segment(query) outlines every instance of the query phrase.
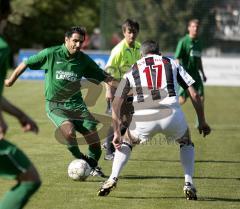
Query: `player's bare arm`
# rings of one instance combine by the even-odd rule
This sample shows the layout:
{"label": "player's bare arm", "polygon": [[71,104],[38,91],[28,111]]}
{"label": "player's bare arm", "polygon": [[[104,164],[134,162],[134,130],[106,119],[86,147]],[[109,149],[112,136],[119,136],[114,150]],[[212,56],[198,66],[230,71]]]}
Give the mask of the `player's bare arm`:
{"label": "player's bare arm", "polygon": [[115,92],[119,84],[119,83],[120,82],[115,79],[109,74],[107,74],[107,76],[104,82],[106,83],[105,88],[106,86],[106,97],[107,99],[111,99],[112,100],[114,96],[114,92]]}
{"label": "player's bare arm", "polygon": [[110,75],[108,75],[104,81],[108,86],[109,89],[114,88],[112,89],[117,89],[118,85],[119,85],[119,81],[115,79]]}
{"label": "player's bare arm", "polygon": [[2,115],[1,102],[0,103],[0,140],[3,139],[3,138],[6,133],[8,128],[7,124],[4,119]]}
{"label": "player's bare arm", "polygon": [[112,117],[114,133],[113,143],[116,149],[119,149],[121,146],[121,119],[120,112],[122,104],[124,100],[123,98],[116,96],[113,101],[112,106]]}
{"label": "player's bare arm", "polygon": [[202,133],[204,137],[209,134],[210,134],[211,130],[211,129],[207,123],[206,124],[205,117],[201,101],[199,94],[196,91],[191,85],[188,89],[188,92],[190,96],[191,100],[197,114],[198,119],[199,123],[199,128],[198,126],[199,132],[201,135]]}
{"label": "player's bare arm", "polygon": [[7,100],[6,98],[2,97],[1,100],[2,110],[7,113],[17,118],[22,127],[24,132],[31,131],[35,133],[38,133],[39,129],[35,121],[34,121],[27,115],[22,111]]}
{"label": "player's bare arm", "polygon": [[5,80],[5,86],[8,87],[12,86],[21,74],[25,71],[27,67],[25,63],[23,62],[18,65],[18,66],[13,72],[8,79]]}

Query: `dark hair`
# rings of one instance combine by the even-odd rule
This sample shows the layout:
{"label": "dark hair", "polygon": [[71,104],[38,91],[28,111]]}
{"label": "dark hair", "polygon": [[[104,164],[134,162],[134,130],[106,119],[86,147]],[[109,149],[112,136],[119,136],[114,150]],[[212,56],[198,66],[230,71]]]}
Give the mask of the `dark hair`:
{"label": "dark hair", "polygon": [[10,0],[0,0],[0,20],[2,19],[6,19],[11,12],[11,9]]}
{"label": "dark hair", "polygon": [[125,32],[127,28],[129,28],[137,31],[138,33],[139,31],[139,26],[138,22],[130,19],[127,19],[123,22],[122,27],[122,31]]}
{"label": "dark hair", "polygon": [[71,37],[73,33],[77,33],[83,36],[85,40],[86,32],[86,31],[85,27],[79,26],[75,26],[73,27],[72,27],[65,32],[65,37],[70,38]]}
{"label": "dark hair", "polygon": [[147,40],[143,42],[141,46],[140,53],[141,51],[142,56],[145,56],[150,53],[153,54],[160,54],[159,49],[159,44],[155,41],[151,40]]}

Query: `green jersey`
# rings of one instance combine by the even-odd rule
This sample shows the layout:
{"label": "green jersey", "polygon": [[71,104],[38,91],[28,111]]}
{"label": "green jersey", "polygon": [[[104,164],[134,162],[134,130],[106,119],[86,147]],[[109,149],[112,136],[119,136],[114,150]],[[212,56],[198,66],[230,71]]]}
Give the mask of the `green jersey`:
{"label": "green jersey", "polygon": [[192,39],[188,34],[182,38],[178,43],[177,48],[175,54],[175,58],[180,60],[180,63],[185,69],[192,77],[194,80],[198,80],[201,79],[199,72],[200,66],[202,47],[200,42],[198,38]]}
{"label": "green jersey", "polygon": [[138,59],[140,59],[140,49],[141,45],[139,42],[135,42],[134,47],[130,47],[125,40],[124,38],[122,41],[113,48],[107,64],[106,67],[107,72],[108,72],[116,79],[121,79],[123,76]]}
{"label": "green jersey", "polygon": [[65,108],[69,109],[81,107],[81,105],[84,105],[80,88],[81,87],[80,82],[83,76],[84,77],[96,83],[98,83],[105,80],[106,76],[103,70],[87,55],[80,51],[73,56],[75,57],[70,57],[67,49],[65,45],[62,45],[44,49],[36,55],[31,56],[25,63],[29,68],[35,70],[40,69],[45,70],[45,97],[47,101],[56,102],[60,102],[64,104]]}
{"label": "green jersey", "polygon": [[10,53],[10,49],[6,41],[1,37],[0,38],[0,98],[2,95],[4,85],[4,81],[7,73],[7,71],[9,67]]}

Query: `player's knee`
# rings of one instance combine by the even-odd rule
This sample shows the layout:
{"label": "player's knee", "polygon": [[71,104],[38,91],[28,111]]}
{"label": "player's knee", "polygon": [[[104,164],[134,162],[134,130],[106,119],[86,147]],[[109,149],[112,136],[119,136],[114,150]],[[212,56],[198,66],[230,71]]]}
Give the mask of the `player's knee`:
{"label": "player's knee", "polygon": [[137,138],[131,134],[129,129],[127,129],[124,135],[124,141],[123,139],[124,143],[125,143],[130,145],[131,147],[131,148],[140,143],[140,142],[139,138]]}
{"label": "player's knee", "polygon": [[187,129],[182,137],[177,140],[176,141],[180,144],[180,148],[181,147],[185,145],[190,145],[194,146],[193,142],[191,141],[190,132],[189,134],[189,129]]}
{"label": "player's knee", "polygon": [[180,142],[179,144],[181,149],[183,146],[190,146],[194,147],[194,143],[192,142]]}
{"label": "player's knee", "polygon": [[69,142],[70,142],[76,139],[76,134],[75,129],[72,123],[68,121],[67,121],[63,123],[60,128],[63,135],[65,139]]}
{"label": "player's knee", "polygon": [[101,143],[99,142],[91,144],[89,146],[96,149],[100,149],[101,151]]}
{"label": "player's knee", "polygon": [[128,147],[132,150],[133,146],[132,144],[124,140],[122,143],[122,147],[124,145]]}

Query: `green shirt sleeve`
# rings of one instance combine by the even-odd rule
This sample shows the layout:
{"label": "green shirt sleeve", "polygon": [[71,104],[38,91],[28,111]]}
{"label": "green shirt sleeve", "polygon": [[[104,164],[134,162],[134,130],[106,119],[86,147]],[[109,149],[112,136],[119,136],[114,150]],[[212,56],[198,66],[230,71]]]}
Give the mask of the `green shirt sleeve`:
{"label": "green shirt sleeve", "polygon": [[31,56],[25,61],[24,62],[30,69],[35,70],[47,70],[47,63],[49,52],[48,48],[43,50],[38,53],[38,54]]}
{"label": "green shirt sleeve", "polygon": [[106,77],[107,77],[105,72],[89,57],[88,58],[88,64],[86,68],[85,69],[84,73],[84,77],[91,81],[92,82],[98,84],[106,79]]}
{"label": "green shirt sleeve", "polygon": [[175,58],[177,59],[181,59],[183,55],[182,56],[183,50],[183,41],[182,40],[183,39],[179,40],[175,53]]}

